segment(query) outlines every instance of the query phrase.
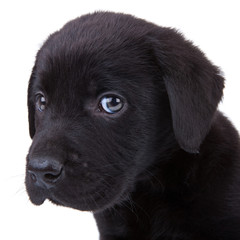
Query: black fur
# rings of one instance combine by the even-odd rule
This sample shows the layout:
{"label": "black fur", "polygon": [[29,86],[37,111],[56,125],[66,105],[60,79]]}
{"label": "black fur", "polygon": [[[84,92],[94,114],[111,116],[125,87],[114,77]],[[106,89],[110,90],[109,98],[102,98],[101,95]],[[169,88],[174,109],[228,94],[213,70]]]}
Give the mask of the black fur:
{"label": "black fur", "polygon": [[[163,28],[128,15],[98,12],[93,14],[83,16],[66,24],[62,29],[49,37],[38,53],[29,84],[28,97],[30,136],[34,139],[27,158],[26,185],[31,201],[39,206],[48,198],[54,203],[86,211],[93,211],[100,232],[101,240],[135,239],[140,240],[189,240],[240,240],[240,146],[238,133],[229,121],[216,108],[221,99],[224,82],[219,70],[206,58],[202,52],[173,29]],[[107,114],[99,106],[100,98],[107,93],[115,94],[121,98],[125,106],[116,114]],[[45,96],[46,108],[42,111],[36,108],[36,98],[39,92]]]}

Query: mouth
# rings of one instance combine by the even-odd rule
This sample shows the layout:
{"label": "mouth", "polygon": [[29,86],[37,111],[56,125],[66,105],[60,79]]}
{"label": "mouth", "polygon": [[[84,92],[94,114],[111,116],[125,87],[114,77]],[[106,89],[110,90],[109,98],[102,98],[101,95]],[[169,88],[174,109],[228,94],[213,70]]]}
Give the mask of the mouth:
{"label": "mouth", "polygon": [[63,185],[55,188],[49,189],[43,189],[35,186],[27,185],[27,191],[31,202],[35,205],[39,206],[43,204],[45,200],[49,200],[50,202],[59,206],[63,206],[73,208],[78,210],[85,211],[97,212],[108,208],[122,201],[126,195],[127,191],[120,186],[110,189],[106,187],[101,186],[97,186],[89,192],[84,192],[79,189],[75,189],[71,190],[66,186]]}
{"label": "mouth", "polygon": [[27,188],[28,195],[30,200],[34,205],[38,206],[42,205],[47,198],[46,195],[45,191],[42,189],[29,189]]}
{"label": "mouth", "polygon": [[[49,187],[46,187],[46,184],[41,184],[40,179],[42,182],[41,176],[42,178],[41,172],[37,175],[35,173],[37,180],[31,176],[31,171],[27,171],[25,180],[26,188],[30,201],[35,205],[39,206],[43,204],[47,200],[57,205],[68,207],[76,209],[83,211],[87,211],[96,212],[110,207],[121,202],[128,196],[129,189],[130,185],[125,183],[126,181],[125,177],[121,175],[121,178],[112,178],[111,176],[102,178],[94,175],[93,179],[91,181],[86,178],[84,180],[77,175],[72,176],[66,170],[62,173],[61,171],[61,177],[55,182],[48,183],[49,179],[50,178],[44,179]],[[46,174],[43,176],[46,177]],[[56,175],[53,176],[56,178]]]}
{"label": "mouth", "polygon": [[34,205],[39,206],[43,204],[46,200],[48,200],[52,203],[58,206],[61,206],[68,207],[82,211],[98,212],[108,208],[114,205],[122,198],[118,196],[112,197],[114,198],[110,200],[103,197],[100,197],[93,193],[92,195],[86,196],[77,199],[70,199],[67,195],[66,197],[61,199],[51,194],[51,196],[37,195],[29,194],[30,200]]}

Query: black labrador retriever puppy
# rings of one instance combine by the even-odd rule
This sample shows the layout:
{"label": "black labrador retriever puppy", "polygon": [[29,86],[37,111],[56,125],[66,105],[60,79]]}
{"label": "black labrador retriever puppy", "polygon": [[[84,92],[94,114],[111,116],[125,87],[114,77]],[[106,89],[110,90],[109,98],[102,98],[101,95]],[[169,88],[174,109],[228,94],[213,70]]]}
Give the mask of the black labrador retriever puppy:
{"label": "black labrador retriever puppy", "polygon": [[161,27],[128,15],[106,12],[97,12],[93,14],[83,16],[66,24],[63,28],[50,36],[39,50],[29,83],[28,98],[30,134],[33,141],[27,157],[26,178],[26,187],[31,200],[35,204],[40,206],[46,198],[56,204],[94,213],[100,233],[100,240],[121,240],[125,239],[148,240],[240,240],[240,143],[238,133],[228,120],[216,109],[223,93],[224,80],[219,69],[211,63],[199,49],[175,30]]}

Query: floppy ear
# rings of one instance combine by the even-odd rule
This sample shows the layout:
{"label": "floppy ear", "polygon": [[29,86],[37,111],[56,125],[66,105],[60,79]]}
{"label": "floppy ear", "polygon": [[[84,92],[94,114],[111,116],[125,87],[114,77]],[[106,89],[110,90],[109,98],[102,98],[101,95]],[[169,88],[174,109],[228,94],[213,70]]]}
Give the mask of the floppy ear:
{"label": "floppy ear", "polygon": [[213,118],[218,104],[221,99],[224,86],[224,80],[220,73],[219,69],[213,65],[197,47],[193,46],[191,42],[187,41],[176,31],[171,29],[163,28],[159,34],[152,42],[154,46],[154,53],[164,81],[169,99],[172,116],[172,122],[175,136],[181,148],[190,153],[197,153],[202,142],[206,136],[210,129]]}
{"label": "floppy ear", "polygon": [[32,98],[32,88],[33,84],[36,74],[36,67],[34,66],[32,70],[32,71],[29,82],[28,89],[28,111],[29,129],[30,136],[32,139],[35,133],[35,104]]}

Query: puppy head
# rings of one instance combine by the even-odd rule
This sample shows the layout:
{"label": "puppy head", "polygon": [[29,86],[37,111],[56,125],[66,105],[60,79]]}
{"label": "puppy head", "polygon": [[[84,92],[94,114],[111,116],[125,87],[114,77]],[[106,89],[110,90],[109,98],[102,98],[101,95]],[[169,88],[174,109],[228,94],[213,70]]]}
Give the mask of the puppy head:
{"label": "puppy head", "polygon": [[33,203],[40,204],[47,198],[58,204],[84,210],[97,210],[104,209],[121,201],[132,191],[139,176],[156,161],[161,161],[166,152],[174,151],[180,147],[190,153],[197,152],[210,127],[215,112],[222,95],[223,80],[218,71],[204,56],[201,52],[174,30],[159,27],[128,15],[108,13],[96,13],[91,15],[87,15],[68,23],[59,31],[50,36],[38,53],[29,83],[28,98],[30,135],[33,139],[27,159],[26,184],[29,195]]}

